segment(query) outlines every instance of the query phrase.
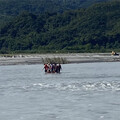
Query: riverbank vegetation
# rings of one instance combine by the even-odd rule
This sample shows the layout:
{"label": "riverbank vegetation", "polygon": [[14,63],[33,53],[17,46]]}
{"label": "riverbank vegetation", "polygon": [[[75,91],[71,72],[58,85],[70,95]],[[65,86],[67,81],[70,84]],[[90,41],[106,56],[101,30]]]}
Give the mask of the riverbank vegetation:
{"label": "riverbank vegetation", "polygon": [[58,64],[57,63],[61,64],[65,64],[69,62],[65,59],[67,58],[59,57],[50,58],[46,57],[48,58],[42,58],[42,61],[45,65],[47,63],[56,64],[54,63]]}
{"label": "riverbank vegetation", "polygon": [[114,1],[116,2],[111,2],[99,3],[87,8],[83,8],[75,10],[71,10],[60,13],[56,12],[56,13],[48,13],[35,14],[27,12],[22,12],[19,16],[15,17],[12,21],[3,26],[0,30],[0,53],[4,54],[5,53],[20,53],[18,52],[27,53],[43,53],[52,52],[56,53],[63,52],[104,52],[112,51],[114,49],[115,51],[119,51],[120,45],[120,2],[118,1]]}

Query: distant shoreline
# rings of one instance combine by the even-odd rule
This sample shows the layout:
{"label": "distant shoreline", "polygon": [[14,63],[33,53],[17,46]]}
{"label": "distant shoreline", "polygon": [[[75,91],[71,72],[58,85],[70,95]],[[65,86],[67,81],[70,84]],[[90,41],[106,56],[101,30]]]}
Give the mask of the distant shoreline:
{"label": "distant shoreline", "polygon": [[97,62],[120,62],[120,56],[112,56],[111,53],[67,53],[69,54],[65,53],[66,54],[62,53],[64,54],[21,54],[9,56],[0,56],[0,65],[12,65],[27,64],[43,64],[43,63],[42,59],[47,58],[58,58],[56,57],[65,58],[68,62],[69,63],[82,63]]}

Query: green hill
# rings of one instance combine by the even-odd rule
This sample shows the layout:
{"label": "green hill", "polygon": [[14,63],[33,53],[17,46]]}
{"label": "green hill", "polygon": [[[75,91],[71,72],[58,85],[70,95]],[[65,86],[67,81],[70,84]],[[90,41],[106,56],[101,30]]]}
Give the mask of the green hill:
{"label": "green hill", "polygon": [[108,1],[110,0],[0,0],[0,12],[1,14],[12,15],[17,15],[22,12],[25,11],[31,12],[34,13],[38,13],[38,14],[42,12],[62,12],[66,10],[77,9],[83,7],[87,7],[93,4],[99,2]]}
{"label": "green hill", "polygon": [[62,12],[66,10],[77,9],[78,9],[82,7],[87,7],[91,5],[92,4],[97,3],[95,2],[110,1],[108,0],[0,0],[0,27],[1,25],[6,23],[6,21],[10,21],[13,17],[23,12],[24,11],[31,12],[29,13],[39,14],[44,12],[48,12],[52,13],[57,12]]}
{"label": "green hill", "polygon": [[37,15],[30,13],[25,12],[20,15],[1,29],[0,34],[0,49],[1,53],[9,52],[13,52],[17,51],[24,52],[28,51],[29,52],[53,52],[57,51],[64,52],[101,52],[108,51],[114,49],[119,50],[120,46],[120,2],[109,2],[105,3],[101,3],[97,4],[85,9],[73,10],[59,14],[61,13],[46,13],[38,15]]}

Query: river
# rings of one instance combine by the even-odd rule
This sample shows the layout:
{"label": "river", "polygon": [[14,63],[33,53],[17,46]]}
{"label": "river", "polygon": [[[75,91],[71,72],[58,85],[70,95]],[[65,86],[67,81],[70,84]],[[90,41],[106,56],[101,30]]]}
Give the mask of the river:
{"label": "river", "polygon": [[0,120],[120,120],[120,62],[105,62],[99,63],[92,63],[70,64],[66,64],[62,65],[62,70],[60,74],[45,74],[43,68],[43,64],[31,65],[18,65],[4,66],[0,66]]}

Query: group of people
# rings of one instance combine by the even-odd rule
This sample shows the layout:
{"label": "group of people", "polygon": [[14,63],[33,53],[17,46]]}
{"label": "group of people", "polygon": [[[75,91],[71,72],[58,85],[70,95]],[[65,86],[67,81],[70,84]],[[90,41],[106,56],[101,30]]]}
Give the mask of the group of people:
{"label": "group of people", "polygon": [[53,64],[47,63],[49,64],[44,64],[45,73],[60,73],[61,68],[62,70],[61,64],[55,64],[57,63]]}

